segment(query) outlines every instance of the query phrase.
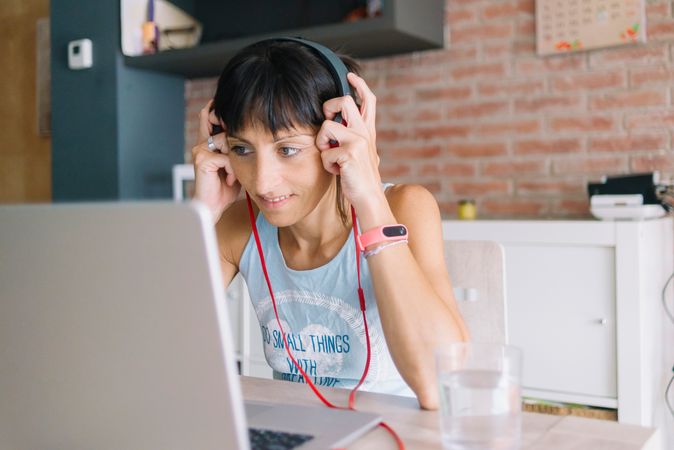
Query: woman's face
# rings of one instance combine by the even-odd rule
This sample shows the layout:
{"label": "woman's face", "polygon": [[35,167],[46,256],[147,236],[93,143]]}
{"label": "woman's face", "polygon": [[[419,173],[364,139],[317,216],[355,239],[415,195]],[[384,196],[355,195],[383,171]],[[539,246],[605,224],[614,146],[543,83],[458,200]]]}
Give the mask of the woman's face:
{"label": "woman's face", "polygon": [[315,144],[316,133],[312,127],[299,127],[278,131],[276,141],[269,131],[260,126],[249,126],[234,135],[227,134],[229,156],[235,176],[257,205],[269,223],[279,227],[289,226],[296,223],[313,211],[325,195],[334,177],[323,168],[320,153]]}

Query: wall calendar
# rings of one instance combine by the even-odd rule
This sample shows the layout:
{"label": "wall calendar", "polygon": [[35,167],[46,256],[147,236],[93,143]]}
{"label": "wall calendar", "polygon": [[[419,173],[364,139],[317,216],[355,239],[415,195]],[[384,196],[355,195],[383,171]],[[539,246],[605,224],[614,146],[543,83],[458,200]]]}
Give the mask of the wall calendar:
{"label": "wall calendar", "polygon": [[640,42],[646,42],[645,0],[536,0],[536,26],[537,54],[546,55],[624,45]]}

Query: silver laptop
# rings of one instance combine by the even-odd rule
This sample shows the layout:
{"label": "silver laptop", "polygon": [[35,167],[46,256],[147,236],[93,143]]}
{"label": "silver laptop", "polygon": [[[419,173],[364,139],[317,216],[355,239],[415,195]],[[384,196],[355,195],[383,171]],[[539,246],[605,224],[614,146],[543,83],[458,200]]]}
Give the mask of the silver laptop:
{"label": "silver laptop", "polygon": [[[0,447],[4,450],[46,449],[55,450],[96,450],[250,449],[248,428],[293,434],[255,432],[256,439],[266,436],[279,445],[288,441],[308,450],[343,446],[375,426],[381,419],[375,415],[315,407],[244,405],[237,372],[214,233],[207,210],[197,203],[132,202],[118,203],[0,206]],[[284,389],[284,382],[278,381],[278,389]]]}

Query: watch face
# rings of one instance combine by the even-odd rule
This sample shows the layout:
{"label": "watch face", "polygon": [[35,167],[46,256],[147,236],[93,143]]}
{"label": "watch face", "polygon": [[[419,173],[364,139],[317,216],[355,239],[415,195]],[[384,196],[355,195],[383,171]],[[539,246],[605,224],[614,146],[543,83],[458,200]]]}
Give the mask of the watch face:
{"label": "watch face", "polygon": [[382,231],[385,236],[390,237],[396,237],[405,236],[407,235],[407,231],[405,227],[401,225],[398,225],[394,226],[390,226],[384,227]]}

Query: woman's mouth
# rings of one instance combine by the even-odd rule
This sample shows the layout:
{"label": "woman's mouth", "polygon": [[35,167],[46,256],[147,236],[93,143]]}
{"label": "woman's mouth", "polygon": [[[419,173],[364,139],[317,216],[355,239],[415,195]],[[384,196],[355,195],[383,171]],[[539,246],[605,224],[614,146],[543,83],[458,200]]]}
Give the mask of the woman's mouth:
{"label": "woman's mouth", "polygon": [[272,209],[280,208],[286,204],[290,199],[294,195],[284,195],[280,196],[273,197],[265,196],[258,196],[265,208]]}

